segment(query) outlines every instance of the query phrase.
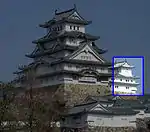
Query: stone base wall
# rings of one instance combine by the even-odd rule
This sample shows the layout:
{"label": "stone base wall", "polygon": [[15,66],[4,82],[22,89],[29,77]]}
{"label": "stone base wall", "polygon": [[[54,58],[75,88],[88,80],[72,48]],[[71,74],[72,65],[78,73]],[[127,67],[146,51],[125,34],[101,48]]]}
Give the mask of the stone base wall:
{"label": "stone base wall", "polygon": [[85,84],[87,85],[83,84],[65,84],[64,87],[64,89],[67,94],[68,103],[71,104],[71,102],[75,102],[73,103],[78,104],[84,101],[89,95],[92,96],[100,96],[108,94],[110,94],[110,91],[108,87],[107,86],[99,85],[89,85]]}
{"label": "stone base wall", "polygon": [[99,85],[95,85],[79,84],[59,84],[61,85],[56,85],[47,87],[34,89],[34,93],[38,93],[42,94],[43,98],[46,93],[47,95],[51,96],[55,94],[53,93],[57,94],[62,93],[64,97],[64,101],[66,101],[67,105],[70,105],[82,103],[89,95],[92,96],[99,96],[103,95],[110,94],[110,91],[108,87],[107,86]]}
{"label": "stone base wall", "polygon": [[[95,85],[79,84],[61,84],[57,85],[51,86],[39,88],[33,88],[34,94],[39,93],[37,94],[41,93],[39,94],[44,97],[49,96],[53,96],[55,92],[55,94],[57,94],[62,93],[60,94],[64,96],[64,101],[66,101],[67,105],[70,105],[82,103],[88,96],[102,96],[106,95],[111,94],[110,88],[108,86],[102,85]],[[122,96],[123,99],[133,99],[133,100],[137,98],[138,97],[132,96]]]}

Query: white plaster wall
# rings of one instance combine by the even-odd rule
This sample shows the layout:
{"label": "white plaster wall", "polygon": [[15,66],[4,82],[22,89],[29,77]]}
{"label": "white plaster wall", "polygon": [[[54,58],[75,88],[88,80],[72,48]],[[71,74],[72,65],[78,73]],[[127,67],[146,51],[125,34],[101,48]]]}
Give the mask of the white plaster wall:
{"label": "white plaster wall", "polygon": [[132,77],[133,76],[132,71],[132,69],[126,68],[122,68],[120,74],[128,77]]}
{"label": "white plaster wall", "polygon": [[60,71],[64,69],[64,65],[63,64],[59,64],[54,66],[42,65],[38,66],[36,70],[36,75],[43,75],[49,73],[54,73],[52,72]]}
{"label": "white plaster wall", "polygon": [[66,38],[65,40],[65,44],[68,45],[75,46],[79,46],[80,45],[80,41],[81,42],[85,39],[76,39]]}
{"label": "white plaster wall", "polygon": [[131,120],[132,121],[136,121],[136,116],[131,116],[133,115],[127,116],[109,116],[99,115],[95,115],[89,114],[87,120],[88,121],[90,126],[96,126],[111,127],[128,127],[126,126],[136,127],[136,123],[134,122],[134,123],[132,122],[131,124]]}
{"label": "white plaster wall", "polygon": [[[114,91],[119,92],[131,93],[135,94],[136,92],[137,91],[132,91],[132,87],[129,87],[129,89],[125,88],[127,87],[125,86],[120,85],[116,83],[115,82],[114,88]],[[118,88],[115,87],[116,86],[118,86]],[[135,87],[134,90],[136,89],[137,90]]]}
{"label": "white plaster wall", "polygon": [[[114,81],[115,82],[119,82],[129,84],[136,84],[136,83],[135,79],[127,78],[125,78],[121,77],[123,78],[118,78],[116,77]],[[121,79],[122,79],[122,80],[121,81]],[[126,80],[127,80],[127,81],[126,82]],[[132,80],[132,81],[131,82],[131,80]]]}
{"label": "white plaster wall", "polygon": [[[77,31],[85,33],[85,26],[81,25],[73,24],[66,24],[64,30],[67,31]],[[79,26],[81,28],[78,30],[73,30],[73,26]],[[72,29],[70,29],[70,26],[72,26]]]}
{"label": "white plaster wall", "polygon": [[109,84],[100,82],[91,83],[87,82],[82,82],[78,80],[72,80],[74,79],[70,76],[71,77],[67,76],[63,76],[57,77],[59,76],[55,77],[51,76],[47,78],[43,78],[39,79],[37,84],[34,84],[36,88],[37,87],[41,87],[54,85],[59,84],[65,84],[63,83],[68,84],[81,84],[96,85],[102,85],[106,86]]}
{"label": "white plaster wall", "polygon": [[145,117],[150,117],[150,113],[145,113]]}
{"label": "white plaster wall", "polygon": [[64,83],[64,79],[62,78],[65,78],[61,75],[59,76],[53,76],[45,78],[42,78],[38,80],[39,82],[40,83],[34,86],[36,87],[42,87],[54,85],[59,84],[63,84]]}
{"label": "white plaster wall", "polygon": [[91,65],[87,66],[83,65],[72,64],[68,64],[66,63],[64,67],[65,70],[74,71],[79,71],[83,69],[86,69],[90,68],[99,72],[100,73],[108,73],[108,68],[105,68],[97,66],[89,66]]}

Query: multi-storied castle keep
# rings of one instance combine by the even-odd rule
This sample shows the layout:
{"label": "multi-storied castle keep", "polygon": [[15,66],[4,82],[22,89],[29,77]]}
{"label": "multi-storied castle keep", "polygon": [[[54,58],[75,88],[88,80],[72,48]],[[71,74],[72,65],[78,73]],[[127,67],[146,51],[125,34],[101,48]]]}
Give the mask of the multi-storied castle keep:
{"label": "multi-storied castle keep", "polygon": [[129,95],[133,94],[137,94],[137,87],[139,84],[136,80],[141,78],[138,77],[133,75],[133,71],[131,70],[135,67],[131,65],[126,61],[128,60],[123,60],[125,61],[115,62],[114,67],[114,83],[112,86],[112,81],[110,81],[111,85],[110,83],[111,87],[114,85],[114,93],[129,94]]}
{"label": "multi-storied castle keep", "polygon": [[50,87],[63,89],[65,92],[69,92],[72,98],[76,100],[85,98],[89,95],[99,95],[108,92],[108,78],[111,77],[111,72],[108,71],[108,67],[110,67],[111,63],[105,60],[102,56],[106,51],[97,47],[95,43],[100,37],[91,35],[92,34],[86,33],[85,27],[91,23],[91,21],[88,21],[80,15],[75,6],[74,8],[66,11],[60,12],[55,11],[55,15],[52,19],[39,26],[47,30],[47,34],[43,37],[32,42],[36,44],[35,48],[32,53],[25,55],[28,57],[33,59],[33,63],[19,68],[19,71],[15,72],[17,74],[19,81],[15,84],[19,87],[26,87],[28,83],[26,78],[28,69],[34,69],[34,76],[37,83],[33,83],[32,86],[35,88],[50,88]]}

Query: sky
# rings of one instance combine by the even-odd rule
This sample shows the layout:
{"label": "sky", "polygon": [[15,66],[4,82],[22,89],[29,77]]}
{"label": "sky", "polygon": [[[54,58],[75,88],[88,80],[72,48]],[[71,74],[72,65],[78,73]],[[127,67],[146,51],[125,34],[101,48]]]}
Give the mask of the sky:
{"label": "sky", "polygon": [[[24,0],[26,1],[16,0],[11,1],[9,0],[0,0],[0,17],[1,15],[0,24],[0,58],[1,62],[0,69],[0,81],[8,81],[14,78],[13,72],[17,70],[18,65],[23,64],[27,64],[32,60],[30,60],[24,56],[26,53],[30,53],[36,45],[31,42],[43,36],[47,32],[38,26],[38,25],[52,18],[56,9],[59,11],[65,10],[73,7],[73,4],[76,4],[78,10],[82,16],[88,20],[92,20],[93,23],[87,27],[86,31],[93,35],[97,35],[101,37],[99,41],[96,42],[99,47],[106,49],[108,49],[108,53],[103,56],[110,61],[113,56],[120,55],[136,55],[145,57],[145,87],[149,92],[150,84],[150,69],[148,68],[150,64],[149,58],[150,54],[149,50],[150,48],[149,44],[150,40],[149,38],[150,30],[150,16],[149,14],[150,10],[149,6],[150,2],[149,0],[98,0],[91,1],[71,0],[57,0],[53,1],[49,0]],[[137,72],[140,70],[137,62]]]}

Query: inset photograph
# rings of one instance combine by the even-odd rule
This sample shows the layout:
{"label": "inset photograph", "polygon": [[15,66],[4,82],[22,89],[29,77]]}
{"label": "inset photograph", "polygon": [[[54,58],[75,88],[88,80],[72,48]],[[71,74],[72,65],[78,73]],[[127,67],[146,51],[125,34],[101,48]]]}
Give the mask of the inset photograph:
{"label": "inset photograph", "polygon": [[112,89],[112,94],[115,96],[119,96],[117,95],[124,96],[143,96],[144,94],[144,57],[142,56],[114,56],[112,59],[112,77],[110,83],[110,85]]}

